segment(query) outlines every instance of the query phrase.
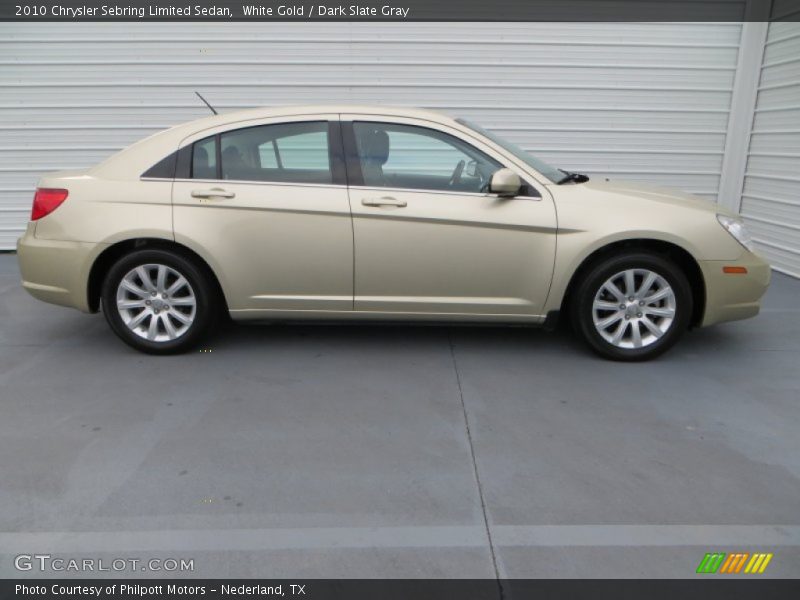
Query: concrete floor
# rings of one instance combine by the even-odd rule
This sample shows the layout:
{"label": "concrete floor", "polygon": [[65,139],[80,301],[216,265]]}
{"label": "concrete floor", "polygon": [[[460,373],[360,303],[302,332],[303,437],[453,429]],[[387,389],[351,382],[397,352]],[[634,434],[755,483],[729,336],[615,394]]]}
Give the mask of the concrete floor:
{"label": "concrete floor", "polygon": [[[521,329],[384,327],[232,326],[209,344],[210,352],[158,358],[136,353],[114,337],[101,317],[36,302],[21,289],[14,255],[0,256],[0,577],[65,574],[14,571],[12,557],[22,553],[74,558],[194,558],[194,571],[183,576],[214,577],[690,577],[706,551],[767,551],[776,554],[764,576],[800,576],[800,282],[777,274],[759,318],[691,332],[665,357],[646,364],[615,364],[593,357],[572,336]],[[124,575],[163,575],[125,571]]]}

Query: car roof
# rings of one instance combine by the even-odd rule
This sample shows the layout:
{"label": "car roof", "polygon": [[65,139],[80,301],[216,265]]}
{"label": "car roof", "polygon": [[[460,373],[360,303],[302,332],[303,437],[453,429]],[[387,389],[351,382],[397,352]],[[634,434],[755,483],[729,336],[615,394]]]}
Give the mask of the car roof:
{"label": "car roof", "polygon": [[440,112],[422,108],[393,106],[373,105],[328,104],[330,105],[292,105],[272,107],[264,107],[249,109],[221,114],[217,118],[231,117],[233,121],[243,118],[255,118],[277,116],[288,116],[298,114],[331,113],[354,113],[377,114],[414,117],[448,121],[453,119]]}
{"label": "car roof", "polygon": [[202,129],[253,119],[314,114],[345,114],[349,113],[366,114],[415,118],[444,123],[452,123],[454,119],[443,113],[421,108],[371,105],[332,105],[295,105],[272,107],[264,107],[227,112],[186,123],[177,127]]}

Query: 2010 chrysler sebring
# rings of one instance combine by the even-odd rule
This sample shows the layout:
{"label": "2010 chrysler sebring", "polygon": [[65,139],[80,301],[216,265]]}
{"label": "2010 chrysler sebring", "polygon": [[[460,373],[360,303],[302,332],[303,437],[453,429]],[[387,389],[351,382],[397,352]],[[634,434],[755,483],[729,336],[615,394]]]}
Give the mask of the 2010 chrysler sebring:
{"label": "2010 chrysler sebring", "polygon": [[38,299],[91,312],[101,308],[114,333],[137,350],[159,354],[183,351],[198,343],[225,310],[236,320],[361,319],[549,325],[562,314],[597,353],[616,360],[643,360],[669,349],[687,328],[755,316],[770,279],[769,266],[754,253],[740,218],[716,205],[679,192],[619,182],[600,182],[552,167],[471,122],[423,110],[332,106],[250,110],[205,118],[152,135],[87,170],[58,172],[43,177],[35,194],[31,220],[17,247],[24,287]]}

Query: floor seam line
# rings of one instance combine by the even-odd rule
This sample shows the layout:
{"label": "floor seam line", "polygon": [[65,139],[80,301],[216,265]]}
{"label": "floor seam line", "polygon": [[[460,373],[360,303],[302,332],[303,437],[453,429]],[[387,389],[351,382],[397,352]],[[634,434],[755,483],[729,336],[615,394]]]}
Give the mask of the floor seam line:
{"label": "floor seam line", "polygon": [[459,395],[468,443],[469,445],[474,477],[475,477],[484,523],[484,525],[489,545],[490,554],[497,584],[500,600],[504,600],[504,592],[500,577],[495,549],[490,526],[488,520],[488,515],[483,490],[476,458],[470,423],[465,403],[462,386],[460,373],[455,355],[455,351],[452,339],[451,331],[448,327],[447,333],[447,337]]}

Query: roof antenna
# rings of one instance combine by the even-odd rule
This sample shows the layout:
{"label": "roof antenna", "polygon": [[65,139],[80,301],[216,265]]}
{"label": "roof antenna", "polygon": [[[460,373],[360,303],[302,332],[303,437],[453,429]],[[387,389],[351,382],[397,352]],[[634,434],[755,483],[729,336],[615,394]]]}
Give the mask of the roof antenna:
{"label": "roof antenna", "polygon": [[195,91],[195,93],[205,104],[212,112],[214,115],[218,115],[217,111],[213,108],[210,104],[199,92]]}

